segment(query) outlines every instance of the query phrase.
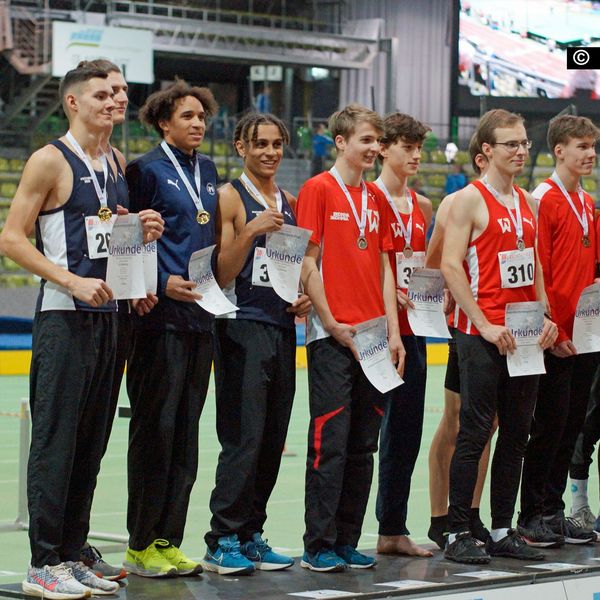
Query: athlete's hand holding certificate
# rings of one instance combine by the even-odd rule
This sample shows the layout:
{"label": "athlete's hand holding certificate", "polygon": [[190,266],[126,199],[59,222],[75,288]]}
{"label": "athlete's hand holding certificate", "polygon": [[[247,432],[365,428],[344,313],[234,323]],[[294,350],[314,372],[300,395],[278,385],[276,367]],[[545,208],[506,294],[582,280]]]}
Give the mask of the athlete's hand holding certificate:
{"label": "athlete's hand holding certificate", "polygon": [[600,284],[595,283],[583,289],[577,305],[574,322],[572,340],[578,354],[594,352],[600,351]]}
{"label": "athlete's hand holding certificate", "polygon": [[194,281],[196,284],[195,292],[202,295],[202,298],[194,300],[203,308],[210,313],[217,315],[221,315],[238,310],[238,308],[228,300],[217,283],[212,270],[211,259],[215,244],[194,252],[191,256],[188,269],[190,281]]}
{"label": "athlete's hand holding certificate", "polygon": [[516,351],[507,353],[507,367],[511,377],[517,376],[541,374],[545,373],[543,348],[540,344],[540,338],[544,330],[544,306],[539,302],[519,302],[506,304],[505,325],[511,332],[516,342]]}
{"label": "athlete's hand holding certificate", "polygon": [[[156,253],[148,252],[143,242],[143,235],[141,223],[138,214],[125,214],[117,217],[113,225],[109,243],[106,282],[112,290],[115,299],[132,299],[145,298],[148,292],[152,292],[152,285],[156,290]],[[149,281],[145,282],[147,272]],[[148,264],[144,265],[147,259]]]}
{"label": "athlete's hand holding certificate", "polygon": [[356,347],[361,367],[366,376],[375,388],[384,393],[404,383],[392,361],[388,344],[387,329],[385,317],[379,317],[355,325],[356,333],[354,337],[354,343]]}
{"label": "athlete's hand holding certificate", "polygon": [[440,270],[436,269],[417,269],[412,273],[408,287],[407,295],[415,308],[408,308],[407,314],[409,323],[414,334],[418,336],[424,336],[450,338],[450,334],[447,326],[446,317],[444,313],[444,301],[445,297],[444,290],[445,282]]}

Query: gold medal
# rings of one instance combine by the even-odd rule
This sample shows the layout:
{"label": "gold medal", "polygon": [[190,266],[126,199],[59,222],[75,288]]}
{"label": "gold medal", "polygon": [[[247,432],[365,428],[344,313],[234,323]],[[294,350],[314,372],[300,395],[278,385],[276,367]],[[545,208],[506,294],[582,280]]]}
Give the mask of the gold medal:
{"label": "gold medal", "polygon": [[358,249],[363,250],[367,249],[368,245],[367,239],[363,236],[359,236],[357,240]]}
{"label": "gold medal", "polygon": [[197,222],[201,225],[206,225],[210,220],[210,214],[205,210],[199,210],[196,217]]}
{"label": "gold medal", "polygon": [[99,209],[97,214],[101,222],[109,222],[112,216],[112,211],[106,206],[104,206]]}
{"label": "gold medal", "polygon": [[405,245],[403,252],[405,258],[411,258],[413,254],[413,250],[410,245]]}
{"label": "gold medal", "polygon": [[591,245],[590,239],[588,235],[584,235],[582,238],[582,242],[584,247],[588,249]]}

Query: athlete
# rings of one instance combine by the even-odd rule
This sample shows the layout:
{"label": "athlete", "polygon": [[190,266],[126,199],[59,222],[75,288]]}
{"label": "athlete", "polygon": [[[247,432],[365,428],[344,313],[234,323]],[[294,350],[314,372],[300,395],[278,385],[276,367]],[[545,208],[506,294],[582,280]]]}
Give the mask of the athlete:
{"label": "athlete", "polygon": [[269,279],[266,263],[257,260],[265,246],[265,234],[280,230],[283,224],[295,225],[295,197],[276,186],[275,177],[290,137],[284,123],[272,114],[248,113],[238,122],[234,135],[234,146],[244,163],[243,175],[219,190],[219,200],[217,280],[239,310],[216,320],[215,372],[218,438],[222,446],[216,473],[216,483],[210,499],[211,529],[205,537],[208,548],[203,563],[204,569],[223,574],[251,574],[255,569],[280,570],[293,566],[293,559],[274,552],[262,537],[267,503],[277,479],[295,391],[295,357],[296,349],[295,316],[304,317],[310,308],[308,297],[304,294],[291,305],[276,294]]}
{"label": "athlete", "polygon": [[[515,338],[504,324],[506,303],[541,300],[545,304],[543,280],[535,254],[535,218],[527,194],[513,184],[514,176],[522,171],[530,144],[520,115],[497,109],[484,114],[476,130],[478,142],[489,163],[487,174],[482,181],[476,181],[458,193],[450,209],[441,266],[449,288],[459,307],[456,336],[459,359],[461,404],[460,425],[450,469],[450,503],[448,517],[449,534],[445,551],[446,559],[466,563],[488,563],[491,556],[504,556],[528,560],[542,560],[544,555],[536,549],[529,547],[511,526],[520,477],[521,465],[535,403],[538,376],[509,377],[505,356],[516,349]],[[480,458],[489,439],[496,413],[498,417],[498,434],[491,474],[491,496],[492,528],[485,546],[476,541],[470,530],[470,514]],[[551,347],[557,336],[557,326],[546,317],[539,343],[543,349]],[[515,282],[506,269],[501,269],[501,257],[523,265],[524,276]]]}
{"label": "athlete", "polygon": [[298,202],[298,221],[300,226],[313,230],[304,262],[303,284],[314,306],[309,318],[307,341],[310,419],[306,476],[304,554],[300,566],[316,571],[342,571],[348,568],[371,568],[376,562],[356,549],[359,540],[373,474],[373,455],[376,450],[382,410],[383,398],[362,372],[353,338],[358,323],[386,315],[387,320],[389,349],[399,372],[403,371],[405,353],[399,333],[395,284],[388,256],[392,246],[389,226],[379,212],[377,196],[382,193],[376,187],[363,181],[362,172],[372,167],[379,153],[383,122],[377,113],[358,105],[350,105],[332,115],[328,124],[337,149],[335,165],[331,170],[309,179],[300,191]]}
{"label": "athlete", "polygon": [[[449,328],[452,336],[448,341],[448,357],[444,387],[444,408],[441,420],[435,433],[429,450],[429,484],[431,511],[431,519],[428,537],[444,550],[447,532],[448,494],[450,461],[454,452],[459,426],[460,398],[460,380],[455,338],[453,301],[450,297],[446,310],[449,315]],[[453,192],[443,199],[437,209],[434,227],[427,251],[426,264],[427,268],[440,268],[448,212],[457,192]],[[489,532],[482,523],[479,512],[479,507],[489,460],[490,441],[484,449],[480,462],[477,481],[474,492],[470,516],[470,529],[474,538],[483,542],[487,540]],[[478,177],[484,176],[488,165],[474,134],[469,145],[472,167]],[[491,437],[498,421],[494,421],[494,425]]]}
{"label": "athlete", "polygon": [[204,137],[208,117],[216,114],[217,104],[209,88],[190,87],[185,81],[179,80],[170,86],[151,95],[140,111],[141,122],[153,128],[163,139],[158,146],[129,164],[126,172],[132,213],[151,207],[161,214],[165,222],[164,234],[158,242],[158,302],[154,307],[147,298],[140,301],[133,316],[133,334],[128,358],[127,387],[132,411],[128,458],[128,484],[129,494],[127,524],[130,538],[123,565],[128,572],[143,576],[193,575],[202,571],[201,565],[185,556],[181,548],[190,496],[197,472],[198,454],[198,423],[207,392],[213,353],[213,316],[198,305],[199,294],[194,291],[197,284],[189,279],[188,266],[192,253],[215,243],[216,205],[216,167],[210,159],[195,152]]}
{"label": "athlete", "polygon": [[386,394],[380,437],[379,466],[379,482],[376,509],[379,526],[377,552],[384,554],[403,554],[427,557],[433,553],[416,545],[410,538],[406,523],[411,479],[420,446],[422,433],[427,369],[426,338],[413,335],[407,314],[412,304],[406,294],[413,269],[425,267],[426,234],[432,218],[432,203],[408,188],[408,178],[416,175],[419,166],[423,141],[430,128],[409,116],[401,113],[394,113],[384,118],[384,132],[381,142],[380,159],[383,165],[380,177],[374,182],[384,195],[379,210],[389,225],[394,248],[389,253],[389,259],[396,282],[399,306],[398,317],[401,336],[406,355],[404,384]]}
{"label": "athlete", "polygon": [[583,426],[592,382],[598,365],[599,353],[579,354],[572,338],[577,303],[583,289],[594,282],[596,257],[595,252],[594,204],[592,198],[581,189],[581,177],[592,173],[595,162],[595,145],[600,137],[600,131],[588,118],[565,115],[554,118],[550,123],[547,137],[548,145],[556,158],[555,172],[532,193],[539,200],[537,245],[551,314],[558,326],[557,345],[545,354],[546,373],[541,376],[531,433],[527,446],[523,467],[519,531],[531,545],[553,547],[568,543],[579,544],[595,540],[594,530],[582,528],[578,521],[564,515],[563,494],[565,490],[570,462],[577,437]]}
{"label": "athlete", "polygon": [[[68,71],[61,83],[59,93],[69,124],[69,133],[34,153],[27,163],[0,239],[0,251],[42,280],[34,321],[30,383],[32,438],[28,468],[29,535],[32,555],[30,568],[22,585],[24,594],[49,598],[82,598],[94,593],[114,593],[120,588],[118,583],[97,577],[79,558],[88,533],[91,502],[105,442],[110,412],[110,392],[113,378],[116,340],[116,307],[111,290],[105,282],[107,253],[98,247],[96,235],[104,235],[106,222],[117,212],[116,169],[106,161],[103,144],[112,130],[113,92],[104,70],[86,66]],[[145,242],[159,235],[160,223],[149,217],[144,224]],[[36,248],[31,245],[26,235],[36,227]]]}

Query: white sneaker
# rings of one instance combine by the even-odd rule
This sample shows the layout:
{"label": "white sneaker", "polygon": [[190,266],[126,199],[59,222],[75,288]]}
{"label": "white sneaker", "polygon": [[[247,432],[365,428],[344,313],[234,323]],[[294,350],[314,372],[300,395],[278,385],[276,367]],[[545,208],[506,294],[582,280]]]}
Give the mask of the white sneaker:
{"label": "white sneaker", "polygon": [[119,583],[115,581],[106,580],[95,575],[93,571],[83,563],[79,561],[80,562],[69,562],[65,563],[72,571],[74,578],[79,582],[90,589],[92,594],[97,595],[107,595],[114,594],[119,591],[120,587]]}
{"label": "white sneaker", "polygon": [[71,600],[85,598],[91,596],[92,590],[76,580],[70,568],[67,567],[65,563],[53,566],[46,565],[43,567],[29,567],[26,578],[22,583],[22,590],[27,595],[39,597],[50,600]]}
{"label": "white sneaker", "polygon": [[589,505],[586,505],[576,511],[571,510],[571,517],[577,521],[582,528],[589,530],[594,530],[596,525],[596,517],[590,509]]}

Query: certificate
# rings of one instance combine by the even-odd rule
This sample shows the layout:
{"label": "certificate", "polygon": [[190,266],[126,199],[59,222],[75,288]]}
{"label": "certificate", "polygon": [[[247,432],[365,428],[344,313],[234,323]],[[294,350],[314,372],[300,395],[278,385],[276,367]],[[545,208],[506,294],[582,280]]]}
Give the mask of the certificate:
{"label": "certificate", "polygon": [[385,317],[379,317],[355,325],[356,332],[354,342],[359,355],[360,365],[367,378],[376,389],[384,393],[404,383],[392,362],[387,336],[387,327]]}
{"label": "certificate", "polygon": [[572,341],[579,355],[580,354],[600,351],[600,284],[596,283],[584,288],[577,304],[574,322]]}
{"label": "certificate", "polygon": [[157,243],[155,240],[144,245],[143,261],[144,271],[144,277],[146,285],[146,293],[156,294],[157,290]]}
{"label": "certificate", "polygon": [[196,287],[193,291],[202,295],[202,299],[196,301],[204,310],[216,315],[221,315],[238,310],[238,308],[228,300],[217,283],[212,270],[211,259],[215,244],[192,253],[189,263],[188,271],[190,280],[196,282]]}
{"label": "certificate", "polygon": [[444,313],[444,291],[445,283],[443,275],[439,269],[416,269],[412,274],[408,287],[407,296],[414,303],[415,309],[408,308],[407,313],[409,324],[414,334],[418,336],[426,336],[442,338],[451,338],[447,325],[446,317]]}
{"label": "certificate", "polygon": [[539,339],[542,333],[544,322],[544,306],[539,302],[524,302],[510,303],[506,304],[505,321],[506,327],[510,330],[516,341],[516,348],[515,352],[507,354],[507,366],[510,377],[541,374],[545,373],[544,357],[542,348],[539,343]]}
{"label": "certificate", "polygon": [[271,284],[277,295],[289,303],[293,303],[298,297],[298,290],[303,259],[312,231],[287,224],[283,224],[280,230],[266,234],[265,257],[268,275]]}
{"label": "certificate", "polygon": [[109,243],[106,280],[107,284],[111,289],[116,300],[146,298],[146,286],[144,268],[144,249],[142,227],[138,214],[118,215],[113,225]]}

